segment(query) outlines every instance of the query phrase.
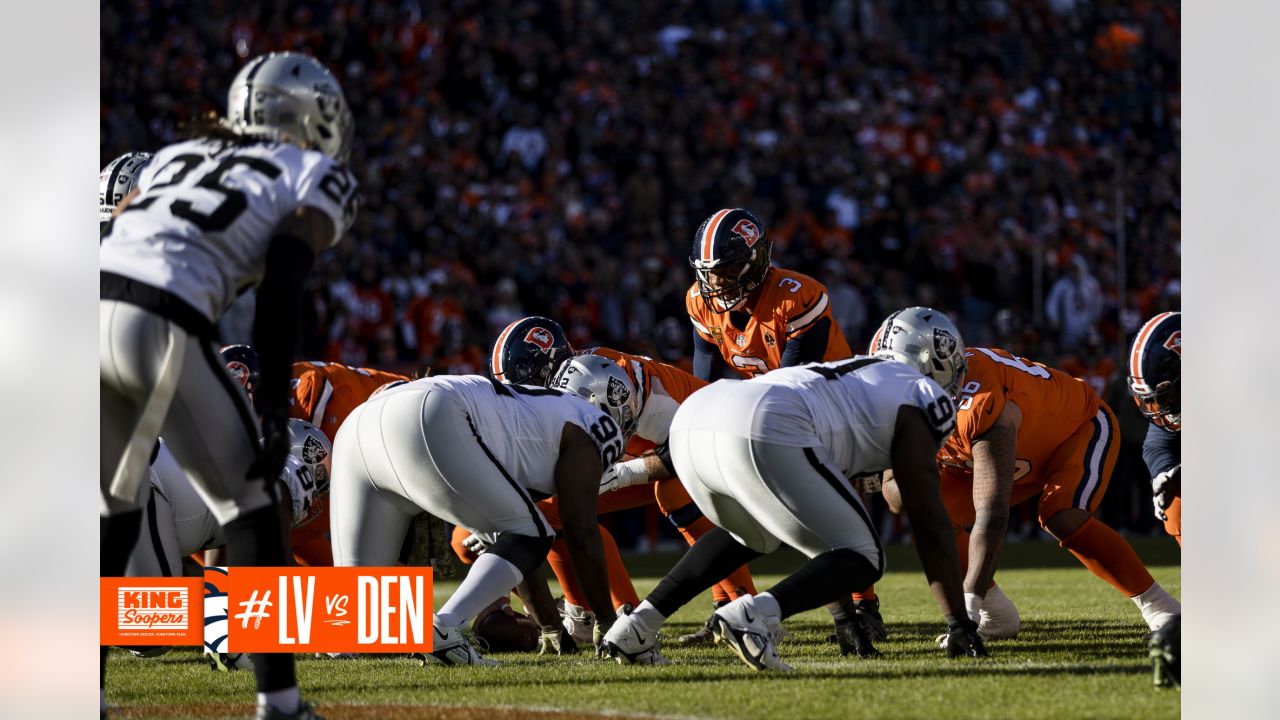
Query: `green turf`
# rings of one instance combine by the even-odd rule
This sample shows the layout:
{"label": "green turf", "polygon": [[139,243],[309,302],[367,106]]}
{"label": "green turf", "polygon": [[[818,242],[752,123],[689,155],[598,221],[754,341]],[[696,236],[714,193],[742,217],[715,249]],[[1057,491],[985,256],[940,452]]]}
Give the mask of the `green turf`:
{"label": "green turf", "polygon": [[[889,547],[889,572],[878,586],[891,639],[879,645],[886,657],[868,662],[840,657],[835,646],[825,642],[831,622],[824,609],[806,613],[785,623],[793,635],[779,647],[780,656],[797,670],[787,675],[754,673],[721,646],[690,650],[666,644],[663,651],[674,663],[668,667],[627,667],[583,657],[541,658],[532,654],[499,654],[505,665],[497,669],[422,667],[407,659],[300,660],[299,679],[305,695],[340,718],[344,704],[511,706],[712,718],[984,718],[1162,718],[1179,716],[1179,693],[1153,689],[1143,639],[1146,629],[1134,605],[1089,573],[1053,542],[1010,545],[998,581],[1022,612],[1023,630],[1018,639],[990,643],[991,658],[985,661],[949,660],[931,642],[944,626],[915,564],[912,548]],[[193,651],[143,661],[114,650],[109,666],[108,702],[129,709],[184,718],[183,705],[250,702],[253,691],[252,673],[213,674]],[[1180,594],[1179,552],[1172,540],[1162,538],[1133,541],[1159,582],[1175,596]],[[627,558],[642,597],[674,559],[669,555]],[[674,616],[664,631],[669,636],[691,631],[705,619],[711,605],[707,594]],[[799,560],[787,554],[754,565],[757,583],[765,589]],[[435,602],[440,603],[457,583],[439,582]]]}

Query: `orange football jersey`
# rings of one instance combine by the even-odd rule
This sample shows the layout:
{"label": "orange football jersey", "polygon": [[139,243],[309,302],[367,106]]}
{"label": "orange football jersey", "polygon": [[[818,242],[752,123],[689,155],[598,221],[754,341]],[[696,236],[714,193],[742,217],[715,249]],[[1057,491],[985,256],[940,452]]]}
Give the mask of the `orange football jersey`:
{"label": "orange football jersey", "polygon": [[289,401],[290,416],[310,422],[322,431],[332,442],[340,425],[355,408],[366,401],[377,388],[389,382],[410,380],[406,376],[365,368],[355,368],[335,363],[316,361],[295,363],[292,368],[291,395]]}
{"label": "orange football jersey", "polygon": [[709,310],[701,296],[698,283],[694,282],[686,296],[686,307],[695,329],[702,338],[718,346],[726,363],[744,377],[750,378],[780,367],[784,348],[788,340],[806,333],[823,317],[829,320],[827,346],[823,362],[849,358],[852,352],[839,326],[833,319],[826,287],[806,274],[771,267],[750,308],[751,312],[744,328],[733,327],[730,312],[718,313]]}
{"label": "orange football jersey", "polygon": [[642,405],[636,433],[629,442],[626,449],[628,454],[638,456],[666,441],[676,407],[695,391],[708,383],[686,372],[668,364],[644,356],[625,353],[608,348],[599,347],[585,351],[614,361],[625,370],[640,394]]}
{"label": "orange football jersey", "polygon": [[942,464],[972,472],[974,442],[994,424],[1008,402],[1016,403],[1023,416],[1016,440],[1017,467],[1014,480],[1020,484],[1038,482],[1056,451],[1085,423],[1094,419],[1102,403],[1089,383],[1074,378],[1059,370],[1016,356],[1003,349],[969,347],[964,351],[968,367],[957,404],[956,428],[939,452],[938,459]]}

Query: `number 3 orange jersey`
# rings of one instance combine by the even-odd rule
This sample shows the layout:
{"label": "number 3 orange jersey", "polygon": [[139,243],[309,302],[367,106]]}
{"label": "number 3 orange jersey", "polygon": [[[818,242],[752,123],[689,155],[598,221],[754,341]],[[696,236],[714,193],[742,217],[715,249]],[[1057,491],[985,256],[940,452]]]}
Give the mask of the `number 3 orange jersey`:
{"label": "number 3 orange jersey", "polygon": [[974,442],[990,429],[1009,401],[1015,403],[1023,415],[1016,441],[1017,470],[1015,480],[1029,483],[1037,481],[1056,451],[1086,422],[1093,420],[1102,402],[1088,383],[1074,378],[1056,369],[1015,356],[1003,349],[971,348],[964,350],[968,367],[957,404],[956,428],[938,454],[939,462],[972,471]]}
{"label": "number 3 orange jersey", "polygon": [[695,329],[702,338],[718,346],[726,363],[744,377],[750,378],[781,367],[783,351],[787,341],[810,331],[825,317],[828,336],[823,361],[841,360],[851,356],[852,352],[838,325],[832,316],[828,294],[824,285],[805,274],[771,267],[751,305],[746,327],[740,329],[733,326],[730,317],[739,313],[717,313],[709,309],[701,296],[698,282],[693,283],[686,295],[686,308]]}
{"label": "number 3 orange jersey", "polygon": [[665,442],[668,438],[671,422],[677,408],[687,397],[708,383],[680,369],[645,356],[629,354],[607,348],[597,348],[586,350],[584,354],[594,354],[613,361],[627,372],[641,397],[642,406],[637,422],[637,428],[626,449],[628,454],[638,456]]}
{"label": "number 3 orange jersey", "polygon": [[410,380],[406,376],[364,368],[354,368],[339,364],[316,361],[295,363],[292,368],[290,416],[310,422],[322,431],[332,442],[340,425],[355,408],[366,401],[377,388],[389,382]]}

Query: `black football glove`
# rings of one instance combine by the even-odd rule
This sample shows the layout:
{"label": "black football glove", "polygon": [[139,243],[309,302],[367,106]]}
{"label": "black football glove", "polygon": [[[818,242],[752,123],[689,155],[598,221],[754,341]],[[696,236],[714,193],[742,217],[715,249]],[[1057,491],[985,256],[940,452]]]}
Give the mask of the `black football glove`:
{"label": "black football glove", "polygon": [[962,656],[975,657],[987,657],[988,654],[978,633],[978,624],[967,617],[957,619],[948,615],[948,627],[946,641],[946,650],[949,658],[954,658]]}

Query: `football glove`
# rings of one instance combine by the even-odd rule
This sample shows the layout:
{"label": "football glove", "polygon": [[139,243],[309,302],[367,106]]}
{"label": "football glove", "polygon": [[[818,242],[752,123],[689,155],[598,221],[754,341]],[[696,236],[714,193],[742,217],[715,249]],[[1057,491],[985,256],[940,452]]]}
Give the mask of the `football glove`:
{"label": "football glove", "polygon": [[601,621],[597,618],[593,628],[593,643],[596,657],[602,659],[609,659],[610,656],[605,646],[605,636],[613,624],[612,620],[606,623]]}
{"label": "football glove", "polygon": [[601,478],[598,494],[602,495],[611,491],[648,482],[648,474],[645,468],[645,462],[643,458],[637,458],[629,461],[616,463],[608,467],[604,472]]}
{"label": "football glove", "polygon": [[963,656],[976,657],[987,657],[988,654],[978,633],[978,624],[967,617],[958,619],[948,615],[948,628],[945,640],[945,647],[948,657],[953,658]]}
{"label": "football glove", "polygon": [[579,650],[575,641],[560,624],[552,624],[541,626],[538,647],[538,655],[550,654],[561,655],[576,654]]}
{"label": "football glove", "polygon": [[480,534],[474,533],[462,541],[463,546],[478,556],[486,552],[491,543],[484,538]]}
{"label": "football glove", "polygon": [[1153,480],[1153,503],[1156,517],[1162,521],[1168,521],[1166,512],[1175,498],[1180,495],[1180,464],[1173,468],[1157,475]]}

